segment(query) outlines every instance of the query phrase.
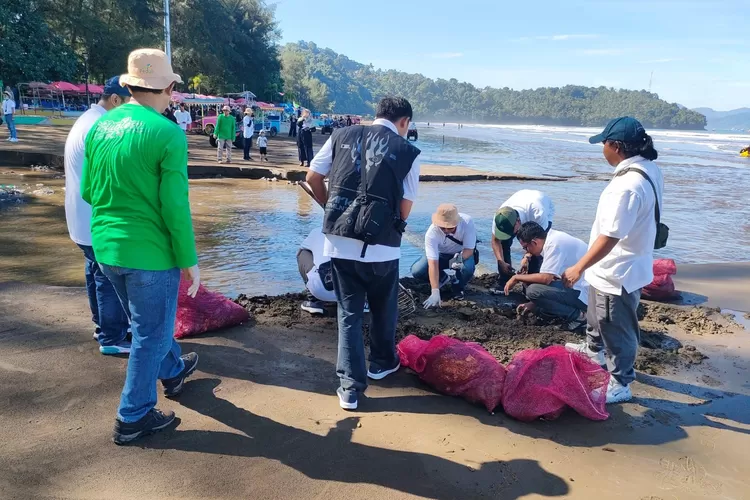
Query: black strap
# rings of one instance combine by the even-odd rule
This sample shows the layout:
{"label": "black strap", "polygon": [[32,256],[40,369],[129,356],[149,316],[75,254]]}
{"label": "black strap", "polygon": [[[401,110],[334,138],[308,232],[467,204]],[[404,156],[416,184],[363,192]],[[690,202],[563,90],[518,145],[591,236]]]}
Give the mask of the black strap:
{"label": "black strap", "polygon": [[[359,162],[360,160],[360,176],[361,174],[360,186],[364,194],[365,200],[367,197],[367,187],[366,170],[366,166],[363,161],[362,157],[362,153],[364,149],[364,135],[365,129],[370,128],[366,126],[362,126],[360,137]],[[364,241],[361,253],[360,258],[364,258],[368,247],[368,243]]]}
{"label": "black strap", "polygon": [[617,174],[617,176],[623,175],[628,172],[633,171],[637,172],[643,176],[647,180],[651,186],[653,190],[655,198],[655,218],[657,225],[660,223],[660,209],[659,204],[658,195],[657,191],[653,182],[646,172],[638,168],[626,168]]}
{"label": "black strap", "polygon": [[453,235],[446,234],[446,237],[456,243],[462,246],[463,246],[463,241],[461,241],[452,236]]}

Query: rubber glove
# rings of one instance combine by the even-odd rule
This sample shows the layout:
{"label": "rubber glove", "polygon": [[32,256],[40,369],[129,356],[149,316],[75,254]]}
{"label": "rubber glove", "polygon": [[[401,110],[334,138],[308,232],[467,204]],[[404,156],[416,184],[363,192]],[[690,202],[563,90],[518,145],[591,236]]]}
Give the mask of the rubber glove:
{"label": "rubber glove", "polygon": [[191,298],[195,298],[199,288],[200,282],[200,271],[198,265],[195,265],[188,268],[182,270],[184,279],[188,280],[192,282],[187,291],[187,295],[191,297]]}
{"label": "rubber glove", "polygon": [[451,269],[458,271],[462,270],[464,266],[463,261],[463,254],[464,253],[460,252],[454,255],[453,259],[451,259]]}
{"label": "rubber glove", "polygon": [[441,300],[440,293],[439,289],[432,289],[430,297],[423,302],[424,309],[428,309],[432,307],[441,307]]}

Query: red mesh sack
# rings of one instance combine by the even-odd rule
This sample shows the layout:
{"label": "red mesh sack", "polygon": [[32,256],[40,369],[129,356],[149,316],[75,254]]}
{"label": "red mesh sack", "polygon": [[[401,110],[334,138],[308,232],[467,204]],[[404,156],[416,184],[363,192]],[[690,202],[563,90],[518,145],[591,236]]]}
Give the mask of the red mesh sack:
{"label": "red mesh sack", "polygon": [[422,340],[413,335],[409,335],[400,342],[397,347],[401,364],[415,371],[422,380],[440,392],[453,396],[459,396],[471,402],[480,403],[491,412],[498,406],[502,398],[506,370],[491,354],[478,344],[465,342],[441,335],[433,337],[428,341]]}
{"label": "red mesh sack", "polygon": [[670,300],[675,298],[680,294],[675,290],[675,286],[671,276],[677,273],[677,269],[674,260],[670,259],[655,259],[653,265],[654,278],[651,283],[642,289],[642,297],[649,300]]}
{"label": "red mesh sack", "polygon": [[175,323],[174,338],[181,338],[239,324],[249,319],[249,313],[242,307],[219,293],[209,291],[201,284],[195,298],[188,297],[187,290],[192,282],[183,279],[180,283],[179,290],[177,311]]}
{"label": "red mesh sack", "polygon": [[505,413],[521,421],[532,421],[539,418],[550,420],[558,418],[568,405],[581,415],[592,420],[606,420],[609,416],[605,408],[607,387],[609,382],[610,374],[581,353],[569,351],[562,346],[552,346],[544,349],[532,349],[518,352],[507,366],[507,372],[502,402]]}

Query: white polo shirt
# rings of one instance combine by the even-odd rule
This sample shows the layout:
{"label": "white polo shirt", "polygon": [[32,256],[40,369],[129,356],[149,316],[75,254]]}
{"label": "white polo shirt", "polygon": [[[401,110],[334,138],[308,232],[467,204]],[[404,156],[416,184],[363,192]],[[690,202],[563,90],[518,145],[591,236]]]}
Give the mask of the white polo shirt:
{"label": "white polo shirt", "polygon": [[[560,278],[566,269],[576,264],[586,253],[588,248],[585,242],[564,232],[550,229],[547,234],[542,253],[543,260],[539,272],[553,275]],[[588,294],[589,286],[586,280],[582,278],[574,285],[573,289],[580,291],[579,298],[584,304],[588,305]]]}
{"label": "white polo shirt", "polygon": [[[324,253],[327,257],[366,262],[385,262],[400,259],[401,253],[400,247],[393,247],[382,245],[368,245],[364,258],[360,257],[364,242],[355,239],[338,236],[326,235],[326,241],[324,247]],[[312,160],[310,170],[327,177],[332,166],[333,156],[331,139],[329,138]],[[418,191],[420,164],[418,156],[413,162],[410,170],[403,182],[404,193],[403,198],[412,201],[416,200]],[[373,124],[387,127],[395,133],[398,133],[394,124],[384,119],[375,119]]]}
{"label": "white polo shirt", "polygon": [[[536,190],[524,189],[516,192],[499,207],[510,207],[517,211],[521,224],[532,221],[538,223],[545,231],[549,226],[553,219],[554,213],[554,205],[550,197],[540,191]],[[489,234],[494,234],[495,227],[493,217],[491,233]]]}
{"label": "white polo shirt", "polygon": [[6,96],[2,102],[2,105],[3,115],[7,115],[12,114],[15,112],[16,105],[14,100],[8,98]]}
{"label": "white polo shirt", "polygon": [[306,286],[310,292],[319,300],[326,302],[335,302],[336,298],[334,290],[327,290],[324,285],[318,271],[318,267],[323,264],[330,261],[330,258],[323,255],[323,249],[325,241],[325,237],[320,228],[314,228],[301,244],[301,248],[309,250],[313,255],[314,266],[307,274],[308,281]]}
{"label": "white polo shirt", "polygon": [[620,162],[615,171],[615,176],[601,194],[594,223],[591,231],[589,248],[600,235],[618,238],[619,242],[607,256],[586,271],[585,276],[590,285],[603,292],[619,296],[623,287],[628,294],[647,285],[653,280],[653,249],[656,233],[654,192],[648,181],[640,174],[632,171],[620,176],[616,175],[626,168],[639,168],[647,173],[655,185],[659,199],[659,205],[663,212],[663,178],[661,170],[655,163],[638,156]]}
{"label": "white polo shirt", "polygon": [[253,137],[255,131],[254,126],[253,118],[246,114],[243,118],[243,138],[249,138]]}
{"label": "white polo shirt", "polygon": [[177,110],[174,114],[178,124],[183,131],[186,131],[189,124],[193,122],[190,113],[187,111]]}
{"label": "white polo shirt", "polygon": [[463,246],[450,239],[439,227],[434,224],[430,225],[425,235],[425,251],[427,259],[432,260],[438,260],[440,254],[454,254],[460,252],[464,249],[474,249],[476,245],[476,229],[473,221],[471,217],[463,213],[459,213],[459,221],[455,233],[450,235],[457,240],[463,242]]}
{"label": "white polo shirt", "polygon": [[97,120],[106,113],[105,109],[97,104],[92,104],[90,109],[85,112],[76,120],[67,137],[64,150],[65,190],[65,209],[67,225],[71,240],[79,245],[92,246],[90,225],[91,224],[92,210],[90,205],[82,199],[80,192],[80,185],[85,154],[85,142],[87,134]]}

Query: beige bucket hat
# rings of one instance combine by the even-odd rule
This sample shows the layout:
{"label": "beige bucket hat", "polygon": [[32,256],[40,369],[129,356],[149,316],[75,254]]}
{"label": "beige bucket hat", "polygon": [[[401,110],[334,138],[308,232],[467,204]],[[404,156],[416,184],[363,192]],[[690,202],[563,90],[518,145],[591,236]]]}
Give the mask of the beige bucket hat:
{"label": "beige bucket hat", "polygon": [[452,204],[445,203],[438,206],[436,212],[432,215],[432,223],[439,227],[451,229],[457,227],[459,220],[459,215],[457,207]]}
{"label": "beige bucket hat", "polygon": [[171,64],[164,51],[157,49],[137,49],[130,53],[128,59],[128,73],[121,75],[119,81],[121,85],[128,85],[152,89],[166,89],[172,82],[183,83],[181,77],[173,71]]}

